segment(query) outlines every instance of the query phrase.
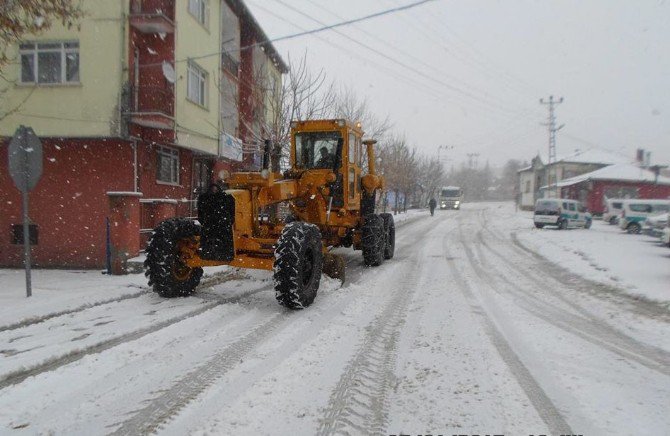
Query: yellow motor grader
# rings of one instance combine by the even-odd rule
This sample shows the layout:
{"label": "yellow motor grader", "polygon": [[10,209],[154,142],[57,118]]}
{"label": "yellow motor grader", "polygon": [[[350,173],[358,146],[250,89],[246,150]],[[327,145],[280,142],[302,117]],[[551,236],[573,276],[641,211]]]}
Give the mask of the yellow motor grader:
{"label": "yellow motor grader", "polygon": [[[290,168],[282,174],[277,167],[270,168],[270,145],[266,142],[261,172],[235,172],[226,181],[226,190],[216,184],[198,198],[198,222],[180,218],[167,219],[155,228],[146,251],[146,274],[155,292],[164,297],[188,296],[194,292],[206,266],[227,265],[235,267],[273,270],[276,298],[281,305],[294,309],[306,308],[315,300],[322,273],[345,281],[345,263],[342,257],[331,253],[332,248],[343,246],[362,251],[364,265],[377,266],[394,256],[395,230],[392,214],[375,214],[375,199],[377,192],[384,189],[384,179],[375,173],[374,140],[364,140],[360,124],[340,119],[292,122],[291,127]],[[281,219],[272,209],[278,203],[287,203],[288,214]],[[363,164],[366,160],[368,171],[364,174]]]}

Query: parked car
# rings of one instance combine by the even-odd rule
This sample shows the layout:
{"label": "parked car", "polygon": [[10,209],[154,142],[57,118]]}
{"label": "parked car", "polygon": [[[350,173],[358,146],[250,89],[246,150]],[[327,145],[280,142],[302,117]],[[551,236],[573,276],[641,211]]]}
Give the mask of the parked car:
{"label": "parked car", "polygon": [[592,221],[592,216],[581,203],[575,200],[567,199],[540,199],[535,203],[534,218],[534,223],[536,228],[542,228],[547,225],[556,226],[560,229],[576,228],[582,227],[587,229],[591,227]]}
{"label": "parked car", "polygon": [[641,233],[644,222],[651,216],[670,211],[670,200],[651,199],[647,200],[643,199],[637,199],[633,200],[627,200],[623,202],[623,206],[619,223],[620,228],[632,234],[637,234]]}
{"label": "parked car", "polygon": [[642,226],[642,232],[650,236],[656,237],[660,237],[664,230],[667,226],[669,218],[670,213],[664,211],[664,213],[653,215],[647,218]]}
{"label": "parked car", "polygon": [[624,199],[607,199],[605,202],[605,210],[602,216],[603,221],[608,223],[612,225],[618,224],[619,219],[623,205]]}

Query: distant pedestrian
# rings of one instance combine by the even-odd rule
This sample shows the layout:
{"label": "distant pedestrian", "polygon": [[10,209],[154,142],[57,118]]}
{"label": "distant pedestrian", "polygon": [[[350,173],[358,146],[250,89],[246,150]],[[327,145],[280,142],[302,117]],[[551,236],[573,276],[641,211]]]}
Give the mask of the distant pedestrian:
{"label": "distant pedestrian", "polygon": [[432,217],[434,215],[434,211],[436,207],[437,203],[435,199],[433,198],[431,198],[429,202],[430,213]]}

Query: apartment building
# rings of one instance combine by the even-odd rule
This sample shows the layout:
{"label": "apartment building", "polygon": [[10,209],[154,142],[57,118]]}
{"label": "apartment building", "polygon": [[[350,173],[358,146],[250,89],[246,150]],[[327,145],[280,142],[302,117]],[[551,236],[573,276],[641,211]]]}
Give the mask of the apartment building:
{"label": "apartment building", "polygon": [[[194,198],[214,180],[224,179],[230,171],[254,166],[269,108],[277,108],[266,100],[276,95],[265,88],[269,81],[280,87],[286,65],[242,0],[83,0],[86,16],[77,30],[56,26],[42,34],[26,38],[15,47],[14,62],[2,69],[8,82],[0,85],[3,92],[0,117],[0,265],[17,266],[22,264],[22,237],[16,226],[21,223],[20,195],[7,175],[7,143],[19,125],[31,126],[44,143],[44,174],[30,198],[31,238],[36,242],[32,252],[36,266],[103,268],[109,251],[120,269],[128,258],[136,255],[154,224],[169,216],[194,216]],[[263,100],[251,98],[262,93]],[[265,68],[254,68],[260,62]]]}

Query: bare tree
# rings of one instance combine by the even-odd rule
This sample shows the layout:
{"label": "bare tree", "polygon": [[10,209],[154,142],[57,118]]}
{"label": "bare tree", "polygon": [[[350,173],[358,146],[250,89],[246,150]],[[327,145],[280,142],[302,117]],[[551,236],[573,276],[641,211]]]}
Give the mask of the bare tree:
{"label": "bare tree", "polygon": [[368,102],[365,98],[361,99],[350,87],[341,87],[338,91],[335,100],[334,112],[333,115],[338,118],[343,118],[353,122],[361,122],[366,134],[366,136],[380,140],[384,138],[391,130],[392,124],[388,115],[384,118],[379,118],[370,110]]}
{"label": "bare tree", "polygon": [[[252,142],[246,147],[256,147],[265,140],[271,140],[275,147],[274,155],[279,155],[285,161],[289,154],[290,135],[291,121],[324,118],[332,114],[335,100],[334,86],[328,79],[323,70],[314,73],[308,67],[307,57],[304,55],[296,61],[288,57],[288,72],[281,81],[276,82],[271,79],[272,75],[267,71],[267,65],[259,65],[255,68],[252,78],[244,78],[240,80],[250,80],[247,84],[251,89],[250,101],[245,102],[246,106],[254,108],[255,117],[252,121],[241,117],[240,121],[249,135],[245,140]],[[236,97],[234,103],[239,112],[243,105]],[[230,93],[227,89],[221,91]]]}

